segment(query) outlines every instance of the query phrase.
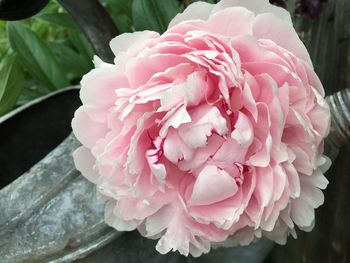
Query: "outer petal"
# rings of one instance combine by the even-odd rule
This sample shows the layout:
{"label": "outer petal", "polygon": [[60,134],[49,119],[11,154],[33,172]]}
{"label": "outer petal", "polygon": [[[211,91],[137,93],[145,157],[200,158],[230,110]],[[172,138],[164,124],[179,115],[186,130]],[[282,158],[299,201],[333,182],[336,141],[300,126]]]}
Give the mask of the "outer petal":
{"label": "outer petal", "polygon": [[74,117],[71,124],[75,135],[83,145],[90,148],[94,146],[98,140],[99,139],[104,137],[104,136],[108,131],[108,129],[105,123],[101,123],[93,121],[85,111],[84,106],[82,106],[75,112]]}
{"label": "outer petal", "polygon": [[243,34],[247,34],[251,35],[252,29],[252,25],[255,17],[253,12],[242,7],[238,6],[237,7],[233,7],[225,9],[212,15],[209,20],[206,26],[207,30],[215,34],[232,37]]}
{"label": "outer petal", "polygon": [[120,52],[125,52],[127,51],[133,53],[129,55],[131,55],[143,49],[146,41],[159,37],[159,34],[157,32],[149,31],[139,31],[141,32],[125,33],[121,34],[114,38],[110,41],[110,46],[115,56],[118,56]]}
{"label": "outer petal", "polygon": [[134,230],[137,226],[138,225],[136,221],[132,220],[128,221],[121,218],[117,204],[117,202],[113,201],[108,201],[105,208],[105,222],[119,231],[129,231]]}
{"label": "outer petal", "polygon": [[129,86],[128,81],[125,75],[119,67],[114,66],[112,67],[96,68],[91,71],[82,78],[81,84],[80,97],[87,112],[91,118],[97,122],[105,122],[107,118],[108,111],[114,104],[117,98],[115,91],[118,88],[127,87]]}
{"label": "outer petal", "polygon": [[[253,35],[258,38],[263,39],[269,39],[273,41],[278,45],[290,51],[298,57],[307,62],[312,67],[312,63],[310,57],[305,46],[299,38],[295,30],[291,24],[286,23],[280,19],[275,16],[271,14],[266,13],[257,16],[254,22],[253,27]],[[272,30],[271,25],[274,25]]]}
{"label": "outer petal", "polygon": [[207,20],[214,6],[214,5],[200,1],[198,1],[188,6],[184,11],[184,12],[177,15],[173,18],[168,27],[169,28],[170,28],[184,21],[191,20],[196,20],[198,19],[203,20]]}
{"label": "outer petal", "polygon": [[244,7],[253,12],[257,15],[259,14],[266,13],[271,13],[285,22],[291,25],[292,25],[292,21],[289,12],[284,9],[271,4],[270,4],[268,0],[222,0],[213,8],[212,13],[213,14],[222,10],[229,7],[238,6]]}
{"label": "outer petal", "polygon": [[94,157],[91,153],[90,150],[84,147],[79,147],[78,149],[73,152],[73,156],[75,165],[77,169],[81,172],[83,176],[87,178],[91,182],[96,184],[99,176],[98,171],[94,168],[96,159]]}

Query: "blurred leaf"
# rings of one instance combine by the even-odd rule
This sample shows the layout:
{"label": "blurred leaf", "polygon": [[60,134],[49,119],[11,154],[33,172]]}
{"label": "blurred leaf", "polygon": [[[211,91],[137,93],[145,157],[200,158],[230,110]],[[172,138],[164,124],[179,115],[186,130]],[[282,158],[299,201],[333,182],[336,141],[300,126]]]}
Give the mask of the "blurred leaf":
{"label": "blurred leaf", "polygon": [[130,17],[132,16],[132,8],[133,0],[122,0],[114,1],[116,0],[111,0],[112,3],[119,12],[119,13],[124,14]]}
{"label": "blurred leaf", "polygon": [[0,64],[1,62],[4,58],[10,54],[11,54],[11,52],[10,47],[7,47],[2,53],[1,55],[0,53]]}
{"label": "blurred leaf", "polygon": [[47,87],[40,84],[34,79],[29,75],[27,73],[27,77],[25,79],[25,84],[21,94],[17,102],[17,106],[19,106],[27,103],[33,100],[46,95],[52,92],[52,91],[47,88]]}
{"label": "blurred leaf", "polygon": [[117,0],[119,1],[111,0],[102,0],[102,4],[112,13],[112,16],[116,14],[124,14],[131,18],[132,15],[132,6],[133,0]]}
{"label": "blurred leaf", "polygon": [[26,84],[17,102],[17,106],[20,106],[25,104],[33,100],[46,95],[50,93],[46,88],[42,86],[38,86],[34,85],[35,86],[29,86],[29,88]]}
{"label": "blurred leaf", "polygon": [[134,0],[132,7],[132,13],[134,24],[136,30],[153,30],[162,33],[166,30],[168,25],[171,20],[180,10],[180,6],[179,1],[175,0],[166,0],[168,1],[160,0]]}
{"label": "blurred leaf", "polygon": [[93,66],[92,61],[94,53],[92,48],[90,44],[87,40],[85,36],[77,31],[74,30],[74,31],[69,32],[69,39],[72,44],[76,50],[77,51],[82,54],[85,60],[88,64],[90,68]]}
{"label": "blurred leaf", "polygon": [[3,56],[6,52],[9,47],[9,44],[6,31],[6,22],[0,20],[0,56]]}
{"label": "blurred leaf", "polygon": [[133,31],[132,10],[132,5],[133,1],[131,0],[117,0],[119,1],[111,0],[102,0],[102,4],[110,14],[117,28],[120,33],[131,32]]}
{"label": "blurred leaf", "polygon": [[133,24],[131,19],[125,14],[118,14],[113,16],[113,20],[115,24],[116,25],[119,32],[120,33],[132,32]]}
{"label": "blurred leaf", "polygon": [[78,78],[80,79],[82,75],[86,74],[91,68],[91,65],[87,62],[83,56],[71,48],[61,43],[53,42],[49,42],[48,45],[60,64],[65,68],[68,75],[68,77],[70,81],[74,80]]}
{"label": "blurred leaf", "polygon": [[2,62],[0,66],[0,116],[12,109],[15,106],[18,99],[24,86],[24,78],[23,71],[18,61],[16,53],[6,57]]}
{"label": "blurred leaf", "polygon": [[44,13],[36,16],[34,17],[40,20],[54,24],[67,28],[73,29],[77,29],[77,26],[73,19],[69,14],[65,13]]}
{"label": "blurred leaf", "polygon": [[28,71],[35,78],[41,83],[46,86],[51,90],[53,90],[67,86],[69,84],[67,79],[65,73],[48,47],[34,32],[18,22],[10,22],[8,25],[8,34],[11,46],[14,51],[17,52],[21,63]]}

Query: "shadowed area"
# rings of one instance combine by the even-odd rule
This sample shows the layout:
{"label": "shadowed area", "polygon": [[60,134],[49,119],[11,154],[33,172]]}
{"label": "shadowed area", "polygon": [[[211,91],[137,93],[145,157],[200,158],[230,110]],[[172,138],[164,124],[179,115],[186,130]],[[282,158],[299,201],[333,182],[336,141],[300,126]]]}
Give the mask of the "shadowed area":
{"label": "shadowed area", "polygon": [[27,18],[32,16],[39,12],[39,11],[45,7],[49,0],[15,0],[17,1],[9,0],[0,0],[0,19],[3,20],[18,20]]}
{"label": "shadowed area", "polygon": [[75,111],[81,103],[79,97],[79,89],[64,91],[37,103],[19,112],[0,124],[1,151],[0,154],[0,189],[10,183],[33,166],[45,156],[67,137],[71,131],[71,127],[70,123]]}

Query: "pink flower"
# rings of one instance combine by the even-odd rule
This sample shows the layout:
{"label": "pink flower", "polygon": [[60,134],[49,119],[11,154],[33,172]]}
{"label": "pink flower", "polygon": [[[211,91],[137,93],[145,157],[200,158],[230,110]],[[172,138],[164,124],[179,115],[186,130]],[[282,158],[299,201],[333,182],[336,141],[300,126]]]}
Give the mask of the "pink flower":
{"label": "pink flower", "polygon": [[209,252],[211,245],[246,245],[264,236],[283,244],[289,234],[295,235],[295,227],[308,231],[314,226],[314,210],[324,202],[322,190],[329,183],[323,174],[327,159],[323,155],[323,139],[328,134],[330,114],[324,98],[324,90],[314,71],[308,52],[293,28],[289,13],[283,9],[269,4],[268,0],[223,0],[215,5],[197,1],[174,18],[163,35],[148,31],[122,34],[111,41],[111,47],[116,57],[113,65],[95,58],[96,68],[82,78],[81,98],[83,105],[77,111],[72,123],[74,133],[83,145],[74,154],[76,165],[83,175],[96,185],[98,191],[106,201],[105,219],[108,224],[121,231],[138,230],[144,237],[159,238],[156,248],[160,253],[178,250],[181,254],[197,256]]}

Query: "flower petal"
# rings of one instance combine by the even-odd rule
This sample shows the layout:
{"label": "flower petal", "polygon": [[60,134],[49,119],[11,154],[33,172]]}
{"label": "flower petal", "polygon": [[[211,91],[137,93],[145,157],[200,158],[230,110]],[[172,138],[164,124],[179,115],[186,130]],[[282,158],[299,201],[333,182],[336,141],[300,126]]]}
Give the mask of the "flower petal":
{"label": "flower petal", "polygon": [[236,193],[238,189],[237,185],[232,177],[228,173],[223,170],[221,170],[217,167],[212,165],[208,165],[201,171],[194,185],[193,192],[189,201],[189,205],[205,205],[214,203],[220,201],[224,200],[232,196]]}
{"label": "flower petal", "polygon": [[74,162],[76,167],[82,174],[85,177],[91,182],[96,184],[99,176],[98,172],[95,167],[96,158],[93,156],[88,148],[82,147],[77,148],[73,153]]}
{"label": "flower petal", "polygon": [[184,21],[201,19],[199,20],[206,20],[208,19],[214,5],[201,1],[197,1],[199,2],[195,2],[187,7],[182,13],[176,15],[171,21],[168,27],[169,28],[173,27],[178,24]]}

